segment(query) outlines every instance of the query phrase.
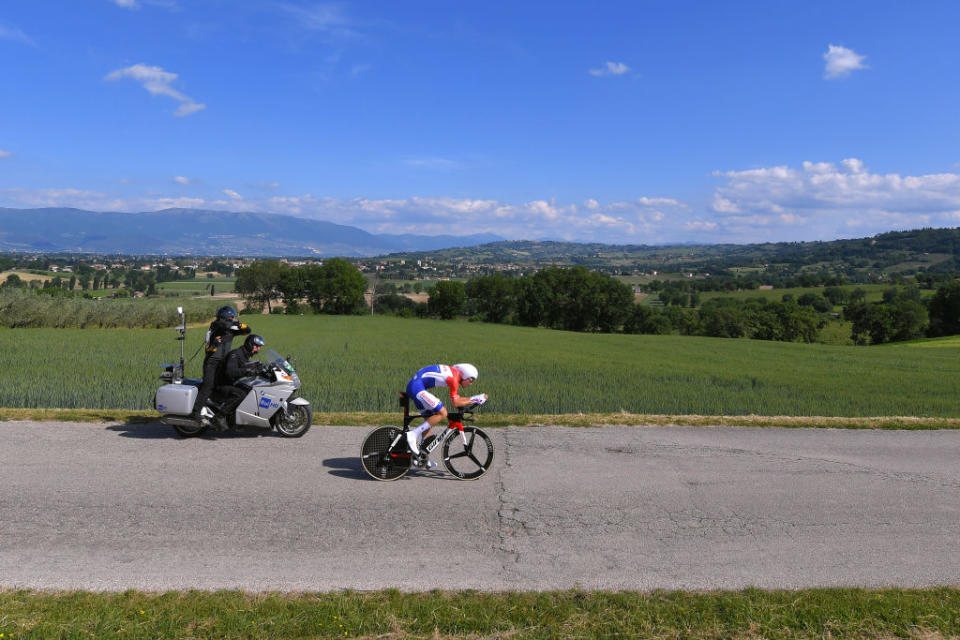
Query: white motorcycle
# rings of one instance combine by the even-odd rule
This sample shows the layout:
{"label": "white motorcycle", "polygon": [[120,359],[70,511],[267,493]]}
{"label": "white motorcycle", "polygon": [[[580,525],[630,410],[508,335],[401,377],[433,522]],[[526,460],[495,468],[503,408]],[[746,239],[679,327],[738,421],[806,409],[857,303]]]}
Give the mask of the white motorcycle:
{"label": "white motorcycle", "polygon": [[[276,351],[268,350],[265,356],[266,364],[260,367],[257,374],[238,380],[234,385],[248,392],[235,411],[235,425],[274,428],[284,437],[301,437],[311,428],[313,413],[309,401],[294,395],[301,386],[299,377],[289,359],[279,355]],[[185,339],[186,325],[182,309],[178,307],[181,323],[176,329],[180,334],[177,339],[181,342],[179,363],[160,365],[165,369],[159,378],[166,383],[157,389],[154,400],[154,408],[162,414],[160,421],[173,427],[183,437],[197,436],[213,426],[214,410],[219,407],[217,393],[212,394],[207,407],[202,407],[200,421],[194,420],[191,416],[201,380],[184,377],[183,343]]]}

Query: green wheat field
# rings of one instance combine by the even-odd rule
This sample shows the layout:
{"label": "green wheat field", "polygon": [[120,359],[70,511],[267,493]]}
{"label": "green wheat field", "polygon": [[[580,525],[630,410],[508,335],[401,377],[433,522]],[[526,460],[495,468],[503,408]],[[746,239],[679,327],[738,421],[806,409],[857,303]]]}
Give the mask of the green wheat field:
{"label": "green wheat field", "polygon": [[[469,361],[479,366],[480,378],[471,391],[488,393],[491,399],[483,412],[520,415],[598,413],[799,416],[905,416],[951,418],[960,415],[960,341],[959,337],[892,346],[860,347],[669,336],[597,335],[477,323],[374,317],[252,315],[243,318],[275,350],[292,356],[304,385],[301,393],[320,412],[396,412],[397,395],[413,372],[427,364]],[[150,409],[162,364],[179,359],[177,331],[168,329],[0,329],[0,408]],[[206,326],[190,326],[185,346],[188,376],[200,377],[202,354],[198,352]]]}

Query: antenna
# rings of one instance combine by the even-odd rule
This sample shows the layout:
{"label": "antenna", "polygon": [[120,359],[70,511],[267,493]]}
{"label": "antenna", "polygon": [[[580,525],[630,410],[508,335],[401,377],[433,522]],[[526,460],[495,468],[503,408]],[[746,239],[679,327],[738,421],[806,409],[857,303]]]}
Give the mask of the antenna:
{"label": "antenna", "polygon": [[178,306],[177,311],[180,317],[180,325],[176,327],[180,334],[177,339],[180,343],[179,377],[182,378],[184,374],[184,347],[186,327],[184,312],[182,307]]}

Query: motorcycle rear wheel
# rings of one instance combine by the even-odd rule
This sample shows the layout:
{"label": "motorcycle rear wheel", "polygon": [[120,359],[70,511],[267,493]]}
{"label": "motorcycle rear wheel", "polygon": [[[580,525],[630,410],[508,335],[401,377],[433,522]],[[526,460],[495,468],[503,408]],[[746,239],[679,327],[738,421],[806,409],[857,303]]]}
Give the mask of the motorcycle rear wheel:
{"label": "motorcycle rear wheel", "polygon": [[288,408],[287,412],[279,411],[274,415],[274,425],[281,436],[292,438],[297,438],[303,436],[310,428],[312,424],[313,413],[310,405],[290,404]]}
{"label": "motorcycle rear wheel", "polygon": [[205,432],[209,427],[205,425],[198,425],[195,427],[191,427],[173,424],[173,427],[178,434],[186,438],[199,436]]}

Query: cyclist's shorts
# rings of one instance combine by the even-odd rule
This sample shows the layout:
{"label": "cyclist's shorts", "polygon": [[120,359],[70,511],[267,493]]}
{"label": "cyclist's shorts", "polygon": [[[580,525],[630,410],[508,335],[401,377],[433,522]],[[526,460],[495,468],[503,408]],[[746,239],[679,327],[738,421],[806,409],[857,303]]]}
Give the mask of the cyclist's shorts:
{"label": "cyclist's shorts", "polygon": [[423,417],[428,417],[440,412],[443,408],[443,404],[439,399],[424,388],[423,382],[420,378],[415,378],[408,383],[406,391],[408,397],[413,399],[417,409]]}

